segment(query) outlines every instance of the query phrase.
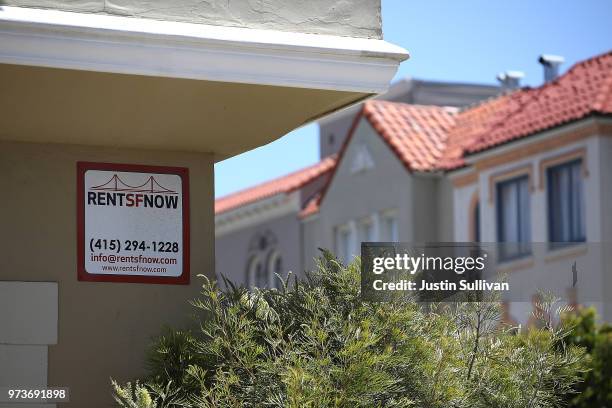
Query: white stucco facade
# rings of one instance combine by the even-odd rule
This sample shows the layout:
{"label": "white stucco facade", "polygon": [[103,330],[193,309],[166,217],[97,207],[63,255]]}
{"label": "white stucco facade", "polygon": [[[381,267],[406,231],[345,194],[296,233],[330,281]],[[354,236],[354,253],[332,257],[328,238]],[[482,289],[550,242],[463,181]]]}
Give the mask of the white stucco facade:
{"label": "white stucco facade", "polygon": [[[591,118],[583,121],[555,129],[509,145],[489,150],[470,159],[478,169],[478,161],[492,163],[496,157],[514,154],[514,158],[484,169],[478,172],[472,168],[451,174],[451,178],[459,178],[471,172],[477,172],[472,183],[454,188],[454,241],[461,242],[474,240],[473,230],[476,222],[473,215],[475,199],[479,205],[480,241],[486,243],[498,242],[497,227],[497,207],[495,190],[498,183],[514,177],[527,176],[529,180],[530,229],[532,245],[532,254],[518,259],[498,263],[495,271],[506,276],[514,292],[521,293],[520,299],[527,299],[540,288],[548,290],[563,298],[574,295],[579,303],[596,305],[605,320],[611,320],[609,291],[612,287],[608,268],[610,257],[606,244],[612,241],[609,215],[612,208],[611,193],[612,186],[607,181],[606,174],[610,174],[611,146],[609,134],[588,133],[596,122]],[[548,167],[566,163],[578,159],[582,161],[582,178],[584,201],[584,218],[587,241],[559,248],[551,248],[549,233],[549,203],[546,171]],[[526,322],[524,316],[532,309],[530,301],[511,303],[511,314],[519,321]],[[577,293],[569,295],[572,284],[572,266],[575,261],[579,272],[580,284]],[[532,154],[527,153],[538,144],[552,146],[545,150],[539,148]],[[588,132],[572,142],[567,137],[580,132]],[[507,298],[518,298],[508,294]]]}

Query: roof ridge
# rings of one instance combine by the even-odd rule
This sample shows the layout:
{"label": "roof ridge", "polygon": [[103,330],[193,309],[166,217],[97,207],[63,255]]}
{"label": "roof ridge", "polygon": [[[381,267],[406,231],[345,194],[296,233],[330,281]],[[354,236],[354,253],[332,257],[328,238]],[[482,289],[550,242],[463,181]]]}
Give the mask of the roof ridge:
{"label": "roof ridge", "polygon": [[[364,102],[355,117],[339,153],[333,157],[334,163],[316,177],[329,171],[333,172],[321,189],[307,200],[308,214],[312,211],[316,212],[324,198],[346,149],[360,120],[364,118],[389,147],[408,171],[424,171],[451,170],[465,165],[465,155],[495,146],[582,118],[595,111],[612,113],[612,70],[607,70],[608,65],[612,63],[612,50],[574,64],[564,73],[554,80],[535,87],[525,87],[488,98],[464,108],[449,107],[372,99]],[[235,195],[294,176],[322,164],[328,157],[315,164],[234,194]],[[223,200],[233,196],[229,195],[215,201]]]}
{"label": "roof ridge", "polygon": [[602,53],[584,60],[578,61],[571,66],[563,73],[550,82],[546,82],[534,87],[528,85],[506,92],[501,92],[497,95],[491,96],[460,108],[460,112],[464,112],[483,105],[495,100],[500,99],[519,93],[541,89],[545,87],[553,85],[577,69],[583,66],[608,57],[612,57],[612,50]]}
{"label": "roof ridge", "polygon": [[[485,129],[477,133],[469,145],[463,145],[463,155],[492,147],[500,143],[502,139],[507,141],[524,136],[532,132],[538,132],[552,126],[556,126],[571,120],[576,120],[593,111],[605,111],[612,108],[612,102],[607,102],[612,99],[612,72],[601,75],[601,64],[606,64],[612,56],[612,50],[575,63],[564,73],[553,80],[534,88],[525,87],[509,93],[503,94],[492,100],[485,101],[476,107],[471,107],[462,111],[459,117],[471,114],[478,116],[476,109],[490,105],[492,110],[502,116],[491,115],[490,120],[481,120],[481,124]],[[537,111],[542,109],[542,105],[551,106],[559,113],[565,112],[565,117],[561,119],[551,119],[549,113],[539,118],[549,122],[546,126],[542,124],[530,125],[539,121],[529,117],[523,112],[532,110]],[[580,111],[568,113],[564,108],[555,105],[559,100],[576,105]],[[521,130],[510,131],[508,123],[514,119],[518,119],[521,123],[515,126],[522,126]],[[610,103],[610,108],[606,108],[606,102]],[[590,102],[583,99],[589,98]]]}
{"label": "roof ridge", "polygon": [[382,105],[386,104],[391,105],[399,105],[404,106],[410,108],[415,108],[420,109],[424,108],[444,110],[459,111],[460,108],[448,105],[419,104],[406,102],[394,101],[375,99],[370,99],[362,103],[364,107],[367,105]]}

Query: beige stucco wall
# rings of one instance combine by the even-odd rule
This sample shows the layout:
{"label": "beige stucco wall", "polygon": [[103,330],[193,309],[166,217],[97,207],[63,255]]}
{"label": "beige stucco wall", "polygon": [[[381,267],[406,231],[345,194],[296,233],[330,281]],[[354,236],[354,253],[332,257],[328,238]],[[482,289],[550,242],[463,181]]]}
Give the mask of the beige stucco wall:
{"label": "beige stucco wall", "polygon": [[0,128],[0,140],[45,143],[49,142],[98,146],[114,146],[135,149],[175,150],[197,152],[214,152],[217,161],[266,144],[320,115],[356,101],[366,95],[361,93],[234,83],[118,74],[4,64],[0,64],[0,110],[2,117]]}
{"label": "beige stucco wall", "polygon": [[311,0],[305,1],[265,0],[142,0],[0,0],[0,5],[56,9],[66,11],[116,15],[224,26],[240,27],[356,37],[375,38],[382,38],[380,0]]}
{"label": "beige stucco wall", "polygon": [[[387,213],[391,213],[397,218],[399,241],[411,242],[416,238],[412,215],[415,208],[413,196],[414,188],[413,178],[407,171],[382,139],[375,132],[367,120],[361,119],[339,164],[333,179],[327,190],[319,212],[313,219],[306,220],[303,225],[304,264],[306,270],[312,269],[315,263],[313,258],[320,255],[317,247],[328,249],[338,254],[334,240],[335,231],[338,226],[354,223],[357,228],[363,219],[376,216],[380,219]],[[374,164],[372,168],[356,173],[352,172],[351,168],[357,151],[365,147],[370,154]],[[375,240],[387,240],[381,224],[378,233],[374,232]],[[360,247],[358,238],[353,236],[353,245],[354,255],[359,255]]]}
{"label": "beige stucco wall", "polygon": [[[481,239],[484,243],[497,241],[497,229],[495,192],[496,184],[491,182],[492,177],[529,166],[532,170],[533,189],[530,196],[532,255],[518,260],[503,262],[497,265],[497,271],[506,275],[514,295],[505,295],[510,299],[528,299],[540,288],[553,291],[557,296],[565,298],[571,285],[571,264],[576,261],[580,274],[578,294],[578,302],[597,307],[605,320],[610,320],[612,310],[609,295],[612,284],[610,277],[610,251],[606,249],[612,241],[612,229],[609,215],[612,208],[612,188],[606,175],[610,172],[610,154],[612,147],[608,137],[593,134],[584,139],[531,155],[520,155],[516,160],[489,168],[480,172],[475,183],[454,189],[454,210],[455,240],[461,242],[470,240],[471,219],[470,215],[472,196],[479,190]],[[563,249],[553,249],[548,246],[548,209],[547,188],[540,185],[541,177],[545,176],[540,166],[542,162],[579,150],[584,149],[586,166],[588,173],[583,182],[587,244],[580,244]],[[511,313],[518,322],[526,323],[532,308],[531,302],[511,302]],[[524,143],[535,143],[546,138],[554,140],[570,132],[576,132],[586,124],[580,123],[542,135],[538,138]]]}
{"label": "beige stucco wall", "polygon": [[[2,204],[0,214],[2,259],[0,263],[0,281],[35,281],[58,282],[58,321],[57,344],[48,347],[48,385],[71,387],[71,407],[112,407],[109,376],[124,381],[144,373],[144,351],[164,323],[180,326],[187,324],[192,309],[187,302],[196,296],[201,283],[196,274],[214,275],[213,160],[210,154],[185,153],[61,145],[0,142],[0,185]],[[111,162],[179,166],[190,168],[191,285],[167,285],[81,282],[76,279],[76,161]]]}
{"label": "beige stucco wall", "polygon": [[609,272],[612,268],[612,253],[609,249],[612,242],[612,211],[612,183],[610,180],[610,174],[612,174],[612,137],[608,136],[599,137],[599,143],[597,147],[598,161],[598,167],[597,171],[599,176],[597,181],[599,186],[601,202],[599,210],[600,217],[601,238],[603,251],[603,257],[602,264],[608,268],[608,272],[603,274],[602,288],[607,297],[607,301],[602,305],[604,318],[608,321],[612,321],[612,297],[610,294],[612,291],[612,273]]}
{"label": "beige stucco wall", "polygon": [[438,191],[437,201],[438,213],[437,217],[438,227],[438,231],[437,240],[441,242],[454,242],[454,226],[453,217],[454,219],[453,208],[455,207],[452,181],[447,177],[442,177],[438,179],[437,187]]}

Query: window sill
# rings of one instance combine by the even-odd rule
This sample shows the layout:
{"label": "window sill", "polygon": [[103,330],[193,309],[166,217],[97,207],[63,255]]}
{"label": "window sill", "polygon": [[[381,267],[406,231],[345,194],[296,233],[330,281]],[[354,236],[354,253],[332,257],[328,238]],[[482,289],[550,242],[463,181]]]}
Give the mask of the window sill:
{"label": "window sill", "polygon": [[583,241],[579,242],[568,242],[558,246],[553,246],[549,245],[547,256],[545,258],[545,263],[553,262],[569,258],[573,258],[579,256],[585,255],[588,251],[587,243]]}
{"label": "window sill", "polygon": [[527,254],[521,255],[510,258],[503,259],[498,261],[497,270],[497,274],[508,274],[519,270],[528,269],[534,266],[534,260],[531,252]]}

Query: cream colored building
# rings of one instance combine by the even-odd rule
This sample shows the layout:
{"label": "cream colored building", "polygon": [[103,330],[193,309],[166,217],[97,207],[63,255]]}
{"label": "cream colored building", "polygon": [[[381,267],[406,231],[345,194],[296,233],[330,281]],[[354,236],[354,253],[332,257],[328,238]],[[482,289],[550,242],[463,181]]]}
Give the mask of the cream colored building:
{"label": "cream colored building", "polygon": [[[407,58],[406,51],[382,40],[379,0],[288,2],[202,2],[177,0],[129,1],[75,1],[7,0],[0,3],[0,186],[1,193],[0,219],[0,387],[70,387],[70,407],[111,407],[110,376],[122,382],[144,374],[144,350],[163,325],[190,326],[188,301],[197,295],[200,284],[197,274],[214,275],[214,228],[213,163],[272,141],[300,125],[384,91],[401,61]],[[182,167],[189,171],[190,282],[186,285],[79,281],[77,277],[77,162],[116,163]]]}
{"label": "cream colored building", "polygon": [[[218,200],[216,204],[218,245],[217,270],[224,271],[222,252],[230,246],[241,247],[232,237],[245,233],[249,236],[265,233],[281,236],[284,247],[299,248],[300,265],[292,270],[298,274],[313,268],[319,248],[331,249],[345,263],[360,253],[360,243],[372,241],[505,243],[507,251],[496,255],[494,271],[506,276],[514,291],[506,296],[508,318],[526,323],[532,307],[531,300],[538,289],[550,290],[572,302],[596,305],[605,320],[612,320],[610,249],[612,241],[612,185],[608,181],[612,160],[612,52],[577,63],[564,74],[538,87],[510,90],[499,96],[462,108],[374,100],[365,102],[350,128],[338,153],[309,168]],[[226,271],[238,282],[259,283],[250,277],[257,274],[270,276],[275,271],[274,264],[265,264],[264,251],[244,251],[239,265]],[[298,226],[294,235],[284,234],[282,228],[291,220]],[[578,280],[576,288],[571,280],[575,261]],[[283,224],[277,222],[282,209]]]}

